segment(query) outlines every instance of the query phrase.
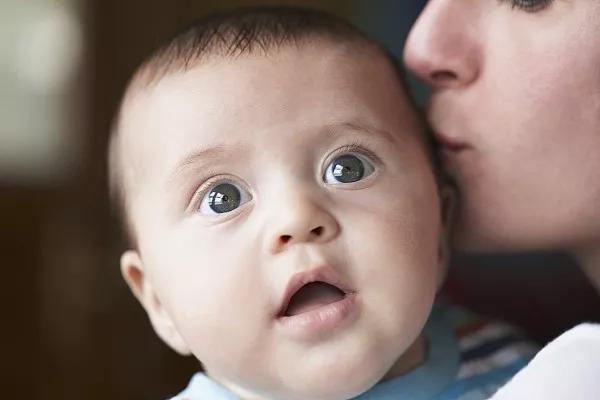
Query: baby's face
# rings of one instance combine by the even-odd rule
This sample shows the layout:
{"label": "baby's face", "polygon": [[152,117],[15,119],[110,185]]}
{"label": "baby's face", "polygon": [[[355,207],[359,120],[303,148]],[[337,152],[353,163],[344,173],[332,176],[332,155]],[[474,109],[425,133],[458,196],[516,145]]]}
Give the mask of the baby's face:
{"label": "baby's face", "polygon": [[429,314],[439,278],[438,261],[440,222],[436,183],[420,140],[418,123],[389,64],[373,52],[322,44],[277,50],[268,55],[246,55],[234,60],[213,59],[185,72],[168,76],[152,88],[140,92],[128,103],[122,124],[130,212],[139,245],[139,263],[124,260],[124,274],[137,283],[140,295],[158,333],[175,348],[192,352],[215,379],[261,397],[338,399],[354,396],[379,381],[418,336]]}

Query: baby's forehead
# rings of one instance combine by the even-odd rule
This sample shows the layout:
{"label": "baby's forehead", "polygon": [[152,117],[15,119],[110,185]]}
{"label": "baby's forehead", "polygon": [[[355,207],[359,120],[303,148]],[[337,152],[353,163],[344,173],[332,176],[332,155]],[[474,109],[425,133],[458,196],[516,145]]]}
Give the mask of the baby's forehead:
{"label": "baby's forehead", "polygon": [[[353,114],[361,111],[369,118],[376,119],[385,114],[396,115],[405,120],[400,126],[412,125],[414,116],[397,72],[381,53],[374,58],[372,49],[356,51],[352,48],[327,44],[299,47],[292,46],[267,55],[253,54],[233,59],[217,58],[206,60],[188,71],[169,74],[151,85],[132,86],[122,107],[123,158],[135,175],[146,173],[158,159],[178,159],[194,148],[211,146],[218,143],[223,147],[232,146],[241,141],[252,142],[258,131],[291,129],[301,131],[303,127],[351,124],[357,120]],[[376,127],[379,121],[365,121],[364,125]],[[266,140],[262,145],[267,149],[272,148],[274,144]]]}

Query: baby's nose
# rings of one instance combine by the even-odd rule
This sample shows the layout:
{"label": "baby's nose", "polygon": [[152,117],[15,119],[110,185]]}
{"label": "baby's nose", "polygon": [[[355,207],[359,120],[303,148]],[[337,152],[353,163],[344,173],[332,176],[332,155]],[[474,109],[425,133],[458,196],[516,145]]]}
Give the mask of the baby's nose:
{"label": "baby's nose", "polygon": [[325,209],[308,201],[297,205],[291,209],[285,210],[281,210],[279,215],[274,216],[272,220],[273,225],[272,230],[268,236],[267,243],[269,250],[273,255],[281,252],[294,245],[312,243],[325,243],[333,239],[339,233],[339,226],[333,215]]}

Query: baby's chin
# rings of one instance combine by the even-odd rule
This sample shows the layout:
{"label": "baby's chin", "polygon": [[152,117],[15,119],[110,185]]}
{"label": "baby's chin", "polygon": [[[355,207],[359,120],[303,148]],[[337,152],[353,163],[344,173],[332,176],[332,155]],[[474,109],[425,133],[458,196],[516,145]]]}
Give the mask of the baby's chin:
{"label": "baby's chin", "polygon": [[375,375],[371,370],[367,375],[368,369],[363,369],[356,372],[345,374],[340,374],[336,371],[320,371],[318,378],[308,384],[303,384],[299,382],[299,387],[295,388],[294,393],[294,399],[343,400],[354,398],[371,388],[381,380],[387,371],[381,371]]}
{"label": "baby's chin", "polygon": [[[344,400],[351,399],[363,393],[382,380],[391,367],[390,365],[381,365],[374,360],[347,363],[347,361],[336,363],[334,359],[330,365],[308,371],[300,367],[290,368],[287,373],[283,373],[263,385],[264,390],[258,387],[247,388],[230,384],[221,380],[224,385],[244,399],[293,400]],[[273,382],[277,380],[277,385]]]}
{"label": "baby's chin", "polygon": [[243,399],[288,400],[346,400],[354,398],[363,393],[375,385],[383,376],[371,377],[367,379],[363,376],[354,379],[340,378],[336,376],[335,372],[329,371],[321,371],[318,381],[303,381],[299,379],[291,386],[275,390],[271,387],[269,391],[253,390],[247,390],[230,386],[231,389]]}

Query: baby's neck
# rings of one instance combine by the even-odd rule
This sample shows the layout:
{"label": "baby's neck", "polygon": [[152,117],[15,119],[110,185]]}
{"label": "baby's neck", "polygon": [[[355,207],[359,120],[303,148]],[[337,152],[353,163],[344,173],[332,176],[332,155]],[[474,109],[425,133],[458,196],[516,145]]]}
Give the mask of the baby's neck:
{"label": "baby's neck", "polygon": [[588,247],[577,252],[576,256],[583,270],[594,286],[600,294],[600,242],[594,243]]}

